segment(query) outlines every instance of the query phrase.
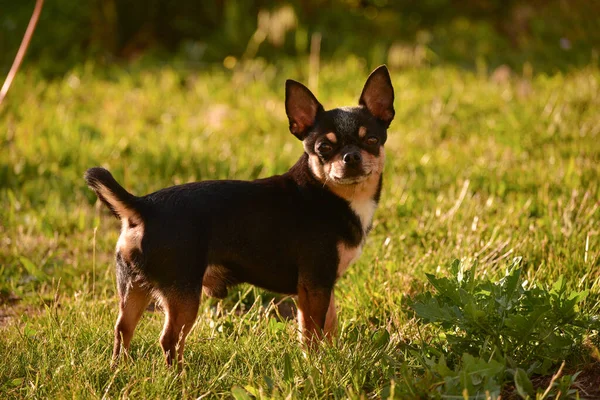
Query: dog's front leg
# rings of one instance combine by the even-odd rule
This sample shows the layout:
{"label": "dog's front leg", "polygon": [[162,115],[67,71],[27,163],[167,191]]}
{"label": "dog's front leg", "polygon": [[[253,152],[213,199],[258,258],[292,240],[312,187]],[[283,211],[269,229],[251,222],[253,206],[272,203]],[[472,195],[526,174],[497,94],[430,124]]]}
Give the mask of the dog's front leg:
{"label": "dog's front leg", "polygon": [[333,340],[337,335],[337,322],[338,324],[335,302],[335,297],[333,289],[330,295],[329,305],[327,311],[324,328],[324,332],[326,339]]}
{"label": "dog's front leg", "polygon": [[314,347],[317,341],[325,336],[329,337],[335,333],[336,321],[335,307],[332,288],[319,288],[306,284],[301,283],[298,287],[298,320],[300,340],[310,347]]}

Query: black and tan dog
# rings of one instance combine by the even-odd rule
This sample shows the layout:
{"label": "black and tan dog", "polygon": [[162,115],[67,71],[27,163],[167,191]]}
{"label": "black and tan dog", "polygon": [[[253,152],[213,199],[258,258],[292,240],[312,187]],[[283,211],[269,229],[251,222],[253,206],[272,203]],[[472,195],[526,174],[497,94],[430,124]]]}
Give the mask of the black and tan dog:
{"label": "black and tan dog", "polygon": [[168,363],[182,359],[185,339],[196,319],[202,290],[209,296],[224,298],[230,285],[246,282],[271,291],[297,295],[298,322],[302,339],[309,342],[325,335],[334,335],[337,321],[334,299],[334,283],[360,254],[380,196],[385,155],[383,146],[387,138],[387,129],[394,117],[394,93],[387,67],[381,66],[369,76],[356,107],[344,107],[326,111],[308,88],[292,80],[286,82],[286,111],[292,133],[303,142],[304,152],[297,163],[285,174],[251,182],[227,180],[190,183],[165,189],[137,198],[119,185],[108,171],[98,167],[89,169],[85,175],[86,182],[122,223],[121,234],[116,247],[116,265],[120,310],[116,325],[113,358],[117,360],[122,348],[127,352],[135,327],[148,304],[154,297],[160,301],[166,313],[166,320],[160,339]]}

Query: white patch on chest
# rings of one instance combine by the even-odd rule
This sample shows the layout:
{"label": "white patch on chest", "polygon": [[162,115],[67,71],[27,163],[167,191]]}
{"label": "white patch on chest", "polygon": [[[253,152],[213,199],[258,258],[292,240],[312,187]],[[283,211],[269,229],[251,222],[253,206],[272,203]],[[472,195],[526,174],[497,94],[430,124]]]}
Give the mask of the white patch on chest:
{"label": "white patch on chest", "polygon": [[362,252],[362,248],[366,237],[367,231],[371,225],[374,214],[378,204],[372,199],[363,197],[362,198],[356,199],[350,202],[350,206],[354,213],[359,217],[363,233],[363,238],[360,244],[355,247],[351,247],[342,242],[339,242],[337,248],[338,249],[339,261],[337,272],[338,277],[342,276],[349,266],[359,258]]}
{"label": "white patch on chest", "polygon": [[352,200],[349,205],[359,218],[360,220],[364,235],[371,225],[374,214],[377,207],[377,203],[372,199],[363,197],[358,199]]}

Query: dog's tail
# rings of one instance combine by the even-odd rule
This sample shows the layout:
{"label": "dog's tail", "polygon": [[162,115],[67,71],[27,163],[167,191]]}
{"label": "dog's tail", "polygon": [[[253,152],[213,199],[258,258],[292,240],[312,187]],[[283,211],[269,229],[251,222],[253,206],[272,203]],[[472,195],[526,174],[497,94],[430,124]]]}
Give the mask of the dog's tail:
{"label": "dog's tail", "polygon": [[128,218],[129,222],[137,225],[142,222],[142,217],[139,209],[140,203],[140,199],[127,191],[117,182],[109,171],[100,167],[94,167],[87,170],[84,176],[88,186],[95,192],[98,197],[111,211],[118,219]]}

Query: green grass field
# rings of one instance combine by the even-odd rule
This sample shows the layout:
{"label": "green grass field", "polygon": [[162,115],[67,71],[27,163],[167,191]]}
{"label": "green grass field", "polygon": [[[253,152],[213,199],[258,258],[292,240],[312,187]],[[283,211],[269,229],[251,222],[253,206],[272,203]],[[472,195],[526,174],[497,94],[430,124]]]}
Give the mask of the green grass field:
{"label": "green grass field", "polygon": [[[302,153],[302,145],[288,132],[283,103],[285,78],[308,81],[305,59],[273,65],[251,60],[230,71],[218,67],[196,70],[165,66],[141,69],[134,66],[100,70],[89,64],[74,69],[62,79],[43,81],[34,69],[22,71],[0,113],[0,377],[0,398],[293,398],[487,398],[517,396],[515,378],[533,398],[593,396],[600,358],[597,318],[600,310],[600,69],[595,65],[550,76],[525,69],[504,77],[481,68],[476,72],[449,66],[391,71],[396,94],[396,117],[390,129],[383,196],[363,255],[337,284],[340,335],[338,343],[307,355],[297,343],[296,324],[284,311],[294,301],[242,285],[223,301],[205,300],[186,346],[184,374],[166,367],[158,341],[163,319],[161,311],[147,312],[133,338],[131,360],[112,370],[109,366],[117,307],[113,255],[120,225],[98,202],[81,177],[89,166],[106,166],[127,189],[141,195],[169,185],[204,179],[252,179],[285,172]],[[498,283],[520,256],[522,289],[549,291],[562,274],[566,292],[582,292],[569,318],[557,314],[550,320],[562,325],[581,317],[575,339],[565,345],[563,325],[519,345],[530,357],[513,357],[504,335],[490,353],[484,349],[493,326],[478,331],[431,324],[415,316],[409,298],[424,292],[438,293],[425,276],[462,277],[476,261],[476,277]],[[357,59],[322,64],[317,95],[326,108],[355,104],[370,69]],[[553,358],[535,347],[551,334],[560,349]],[[480,345],[469,347],[471,355],[463,356],[448,331]],[[533,382],[534,390],[528,390],[517,367]],[[567,364],[553,383],[549,381],[565,359]],[[537,320],[520,321],[521,326],[536,326],[546,315]],[[463,261],[459,272],[450,268],[453,258]],[[448,371],[442,368],[441,358],[448,361]],[[473,291],[478,299],[488,290]],[[536,362],[546,361],[543,373]]]}

